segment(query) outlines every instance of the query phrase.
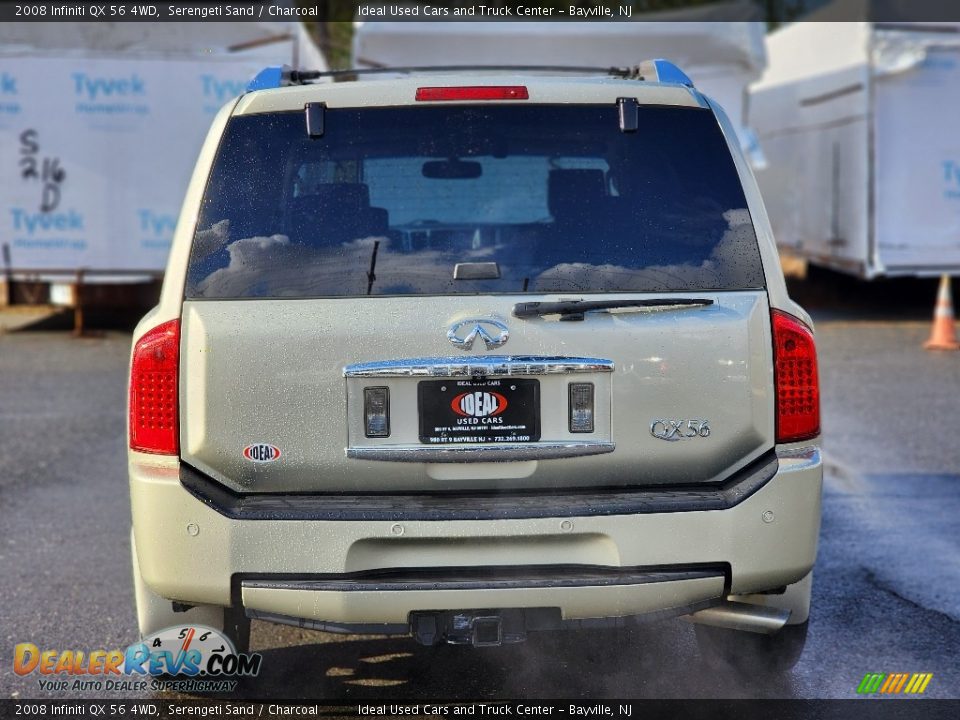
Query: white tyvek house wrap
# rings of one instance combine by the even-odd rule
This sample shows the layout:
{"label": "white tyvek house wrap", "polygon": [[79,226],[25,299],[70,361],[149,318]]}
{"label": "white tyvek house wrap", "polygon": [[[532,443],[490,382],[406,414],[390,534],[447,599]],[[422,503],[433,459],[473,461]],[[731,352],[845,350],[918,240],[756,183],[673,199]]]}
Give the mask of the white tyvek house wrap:
{"label": "white tyvek house wrap", "polygon": [[960,136],[956,128],[960,110],[960,38],[952,31],[885,29],[866,23],[797,23],[768,37],[770,65],[762,80],[751,88],[748,122],[757,129],[770,166],[757,174],[778,242],[818,264],[869,278],[884,275],[930,275],[960,270]]}
{"label": "white tyvek house wrap", "polygon": [[193,165],[213,117],[223,104],[244,91],[248,79],[266,65],[283,63],[324,68],[322,58],[296,24],[254,23],[115,24],[110,33],[99,32],[99,26],[37,23],[13,34],[9,27],[0,31],[0,242],[8,245],[13,271],[83,268],[94,270],[162,270]]}
{"label": "white tyvek house wrap", "polygon": [[[881,35],[886,45],[880,64],[874,51],[876,169],[874,181],[876,204],[876,242],[879,264],[891,273],[916,267],[960,268],[960,37],[938,38],[904,37],[901,45],[895,36],[888,40]],[[892,54],[899,62],[889,62]]]}

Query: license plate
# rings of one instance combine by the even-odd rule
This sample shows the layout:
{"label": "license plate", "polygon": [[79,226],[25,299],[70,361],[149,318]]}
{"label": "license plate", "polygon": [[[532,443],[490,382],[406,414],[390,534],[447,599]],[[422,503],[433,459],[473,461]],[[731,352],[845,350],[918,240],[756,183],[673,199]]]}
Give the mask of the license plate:
{"label": "license plate", "polygon": [[501,379],[483,380],[453,380],[421,381],[418,385],[419,429],[420,442],[427,444],[492,444],[534,442],[540,440],[539,403],[539,381],[532,379]]}

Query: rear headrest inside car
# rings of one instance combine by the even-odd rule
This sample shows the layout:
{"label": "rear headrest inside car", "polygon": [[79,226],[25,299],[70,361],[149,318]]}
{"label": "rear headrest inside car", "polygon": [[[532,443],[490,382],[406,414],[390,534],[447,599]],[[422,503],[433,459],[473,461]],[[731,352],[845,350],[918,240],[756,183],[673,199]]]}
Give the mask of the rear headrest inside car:
{"label": "rear headrest inside car", "polygon": [[298,199],[298,204],[314,207],[325,210],[329,209],[356,212],[365,210],[370,207],[369,189],[366,184],[356,183],[326,183],[315,186],[313,192]]}
{"label": "rear headrest inside car", "polygon": [[598,169],[554,169],[548,173],[548,208],[553,218],[579,215],[585,207],[600,202],[607,196],[604,172]]}
{"label": "rear headrest inside car", "polygon": [[365,183],[324,183],[316,186],[312,193],[296,198],[292,204],[290,236],[294,242],[332,244],[374,235],[385,235],[388,230],[388,215],[385,209],[370,206],[369,189]]}

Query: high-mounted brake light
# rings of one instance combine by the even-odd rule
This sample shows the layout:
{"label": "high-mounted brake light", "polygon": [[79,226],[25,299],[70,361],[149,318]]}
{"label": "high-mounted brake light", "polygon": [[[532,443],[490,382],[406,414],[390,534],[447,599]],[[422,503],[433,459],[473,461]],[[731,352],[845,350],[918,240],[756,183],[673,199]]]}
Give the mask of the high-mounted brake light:
{"label": "high-mounted brake light", "polygon": [[179,415],[178,384],[180,320],[171,320],[149,331],[138,341],[133,351],[129,392],[129,445],[131,449],[148,453],[177,455],[179,448]]}
{"label": "high-mounted brake light", "polygon": [[810,329],[798,319],[784,312],[773,310],[772,315],[774,354],[774,369],[776,392],[776,443],[783,443],[810,439],[818,435],[820,430],[819,384],[818,379],[816,349],[813,335]]}
{"label": "high-mounted brake light", "polygon": [[529,99],[527,86],[459,86],[457,87],[419,87],[416,92],[415,101],[458,101],[481,100],[525,100]]}

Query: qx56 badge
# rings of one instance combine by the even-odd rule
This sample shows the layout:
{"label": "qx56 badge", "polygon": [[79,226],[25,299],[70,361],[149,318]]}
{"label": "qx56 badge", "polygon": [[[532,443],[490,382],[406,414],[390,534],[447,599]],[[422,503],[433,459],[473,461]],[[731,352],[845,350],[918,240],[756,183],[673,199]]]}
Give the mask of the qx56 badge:
{"label": "qx56 badge", "polygon": [[655,419],[651,424],[650,429],[651,435],[658,439],[670,441],[709,437],[711,431],[707,420],[698,420],[694,419],[682,420]]}

